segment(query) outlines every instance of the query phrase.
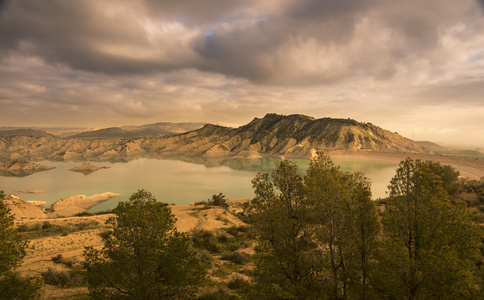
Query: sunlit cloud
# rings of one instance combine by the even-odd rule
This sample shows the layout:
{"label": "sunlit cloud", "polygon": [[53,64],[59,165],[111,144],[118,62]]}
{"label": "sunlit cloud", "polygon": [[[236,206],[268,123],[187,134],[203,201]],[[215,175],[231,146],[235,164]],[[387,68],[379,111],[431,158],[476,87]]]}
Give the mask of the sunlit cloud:
{"label": "sunlit cloud", "polygon": [[468,0],[387,1],[379,0],[357,1],[302,0],[266,1],[245,0],[239,1],[212,0],[204,1],[100,1],[26,0],[6,3],[0,6],[0,105],[3,125],[109,126],[167,121],[195,121],[239,125],[270,112],[286,114],[300,113],[318,117],[350,118],[373,123],[411,138],[444,142],[484,144],[483,126],[484,62],[484,6],[482,1]]}

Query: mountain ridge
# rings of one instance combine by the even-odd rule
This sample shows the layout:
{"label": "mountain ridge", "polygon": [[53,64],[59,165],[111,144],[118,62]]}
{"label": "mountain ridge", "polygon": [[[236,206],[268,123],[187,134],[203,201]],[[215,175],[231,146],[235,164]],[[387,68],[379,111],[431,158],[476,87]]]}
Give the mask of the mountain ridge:
{"label": "mountain ridge", "polygon": [[[110,160],[119,161],[148,156],[152,157],[174,155],[204,156],[209,157],[226,156],[250,158],[257,157],[296,157],[309,158],[317,151],[347,150],[354,151],[373,151],[429,153],[416,142],[372,124],[359,122],[352,119],[315,118],[303,115],[291,115],[267,114],[262,118],[255,118],[250,122],[237,128],[208,124],[199,129],[179,134],[161,137],[128,137],[119,139],[81,139],[73,138],[61,139],[49,136],[36,138],[23,136],[7,137],[0,138],[0,158],[7,159],[24,158],[66,160]],[[112,130],[121,133],[128,131],[118,127]]]}

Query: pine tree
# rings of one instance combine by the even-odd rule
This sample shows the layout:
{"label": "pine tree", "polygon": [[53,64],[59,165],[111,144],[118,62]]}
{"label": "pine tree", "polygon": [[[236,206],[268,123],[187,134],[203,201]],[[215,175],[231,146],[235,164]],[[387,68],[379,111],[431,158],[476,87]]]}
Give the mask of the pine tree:
{"label": "pine tree", "polygon": [[178,232],[175,227],[175,219],[169,208],[158,202],[148,191],[140,190],[131,196],[128,202],[120,202],[112,212],[116,215],[105,222],[113,229],[108,235],[103,237],[104,247],[101,251],[91,248],[86,248],[85,252],[87,277],[90,295],[94,299],[159,299],[180,298],[193,296],[204,277],[205,271],[190,246],[190,239],[186,234]]}

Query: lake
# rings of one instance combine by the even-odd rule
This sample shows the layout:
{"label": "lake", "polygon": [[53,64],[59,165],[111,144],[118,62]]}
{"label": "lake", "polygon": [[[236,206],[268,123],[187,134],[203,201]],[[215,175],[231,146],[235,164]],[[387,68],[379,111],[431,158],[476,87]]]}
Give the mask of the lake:
{"label": "lake", "polygon": [[[210,198],[214,194],[223,193],[228,198],[250,198],[254,197],[251,181],[258,172],[271,172],[274,167],[280,160],[271,158],[250,159],[186,157],[175,157],[168,159],[141,158],[124,163],[92,162],[96,165],[111,167],[107,169],[102,169],[86,175],[68,170],[82,163],[76,162],[66,162],[44,161],[38,163],[55,167],[55,169],[39,172],[23,177],[12,177],[0,176],[0,189],[7,194],[15,193],[25,200],[39,200],[47,202],[46,208],[59,199],[77,194],[89,195],[107,192],[119,193],[122,195],[101,203],[89,210],[98,211],[114,208],[119,201],[127,201],[129,196],[139,189],[144,189],[151,192],[158,201],[186,205]],[[362,171],[372,182],[373,199],[386,196],[387,187],[398,165],[393,163],[354,159],[338,158],[332,160],[346,171]],[[309,160],[301,159],[294,159],[303,175],[309,165]],[[46,190],[41,194],[17,194],[20,190]]]}

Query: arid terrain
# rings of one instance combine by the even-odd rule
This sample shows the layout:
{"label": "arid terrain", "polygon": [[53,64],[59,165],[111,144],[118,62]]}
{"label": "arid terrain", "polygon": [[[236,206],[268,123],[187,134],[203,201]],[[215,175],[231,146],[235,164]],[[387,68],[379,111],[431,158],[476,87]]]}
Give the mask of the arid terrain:
{"label": "arid terrain", "polygon": [[[101,234],[108,229],[105,224],[106,220],[113,214],[101,214],[101,215],[55,218],[24,218],[16,220],[16,225],[29,242],[25,259],[18,271],[24,275],[39,275],[49,271],[60,272],[64,271],[68,272],[73,268],[80,268],[82,264],[84,247],[90,246],[100,249],[102,245]],[[186,232],[191,232],[195,230],[205,230],[216,231],[223,228],[245,225],[236,215],[245,199],[230,199],[226,201],[229,205],[228,210],[218,207],[206,208],[202,205],[192,205],[188,206],[176,205],[169,205],[172,212],[176,217],[176,226],[179,231]],[[70,299],[76,299],[88,293],[86,287],[61,287],[45,284],[42,293],[42,299],[65,299],[71,297]],[[213,280],[228,280],[236,274],[227,275],[223,272],[218,275],[212,274]],[[214,262],[216,270],[224,270],[229,262],[219,260]],[[253,249],[249,247],[242,251],[252,253]],[[241,273],[236,276],[243,276]]]}
{"label": "arid terrain", "polygon": [[[370,123],[362,123],[349,119],[316,119],[301,115],[286,116],[269,114],[262,119],[256,118],[248,124],[237,128],[231,128],[208,124],[201,128],[201,124],[189,124],[177,125],[161,123],[143,126],[103,129],[80,133],[72,136],[55,136],[42,131],[22,129],[0,133],[0,171],[5,176],[22,176],[51,168],[30,161],[49,160],[76,161],[85,163],[70,170],[89,173],[107,167],[94,165],[85,161],[126,161],[140,157],[161,157],[181,154],[185,160],[205,164],[222,164],[226,157],[247,158],[273,157],[280,158],[311,158],[320,150],[334,158],[353,158],[398,163],[407,158],[436,161],[454,167],[464,179],[484,180],[484,159],[477,151],[472,158],[447,155],[444,148],[430,142],[415,142],[395,133],[383,129]],[[102,234],[108,229],[104,223],[112,214],[89,214],[84,210],[119,194],[106,193],[94,195],[77,195],[59,200],[48,209],[43,208],[44,203],[25,202],[15,195],[8,196],[5,202],[16,216],[16,227],[29,242],[27,254],[19,270],[24,275],[69,274],[82,266],[84,247],[102,248]],[[245,225],[236,214],[242,210],[243,199],[228,200],[228,209],[202,205],[169,205],[177,219],[176,226],[179,231],[191,233],[202,230],[206,230],[224,235],[224,230],[231,228],[240,228]],[[234,267],[230,261],[220,259],[220,255],[210,254],[212,267],[210,275],[212,280],[225,282],[237,276],[244,277],[243,266]],[[88,289],[83,285],[62,287],[46,284],[42,292],[42,299],[84,299]],[[239,251],[253,253],[253,246],[249,243],[242,246]],[[24,190],[17,193],[42,193],[42,190]]]}
{"label": "arid terrain", "polygon": [[355,158],[398,163],[407,158],[408,157],[415,159],[436,161],[446,165],[450,165],[458,171],[462,177],[475,180],[481,180],[484,176],[484,158],[474,158],[450,156],[416,153],[381,152],[371,151],[346,151],[342,150],[340,151],[332,151],[327,153],[334,158]]}
{"label": "arid terrain", "polygon": [[235,128],[226,127],[209,124],[200,129],[170,136],[152,137],[121,138],[116,134],[107,139],[105,135],[91,139],[81,139],[77,136],[70,138],[61,138],[37,135],[33,136],[3,133],[0,137],[0,160],[26,159],[35,161],[43,159],[84,161],[82,160],[105,161],[124,161],[142,157],[158,157],[172,155],[179,155],[213,157],[224,156],[247,158],[283,156],[297,158],[309,158],[316,151],[351,150],[421,153],[429,153],[428,147],[422,147],[417,142],[405,138],[397,133],[390,132],[370,123],[363,123],[348,119],[314,118],[302,115],[288,115],[267,114],[264,118],[256,118],[248,124]]}

